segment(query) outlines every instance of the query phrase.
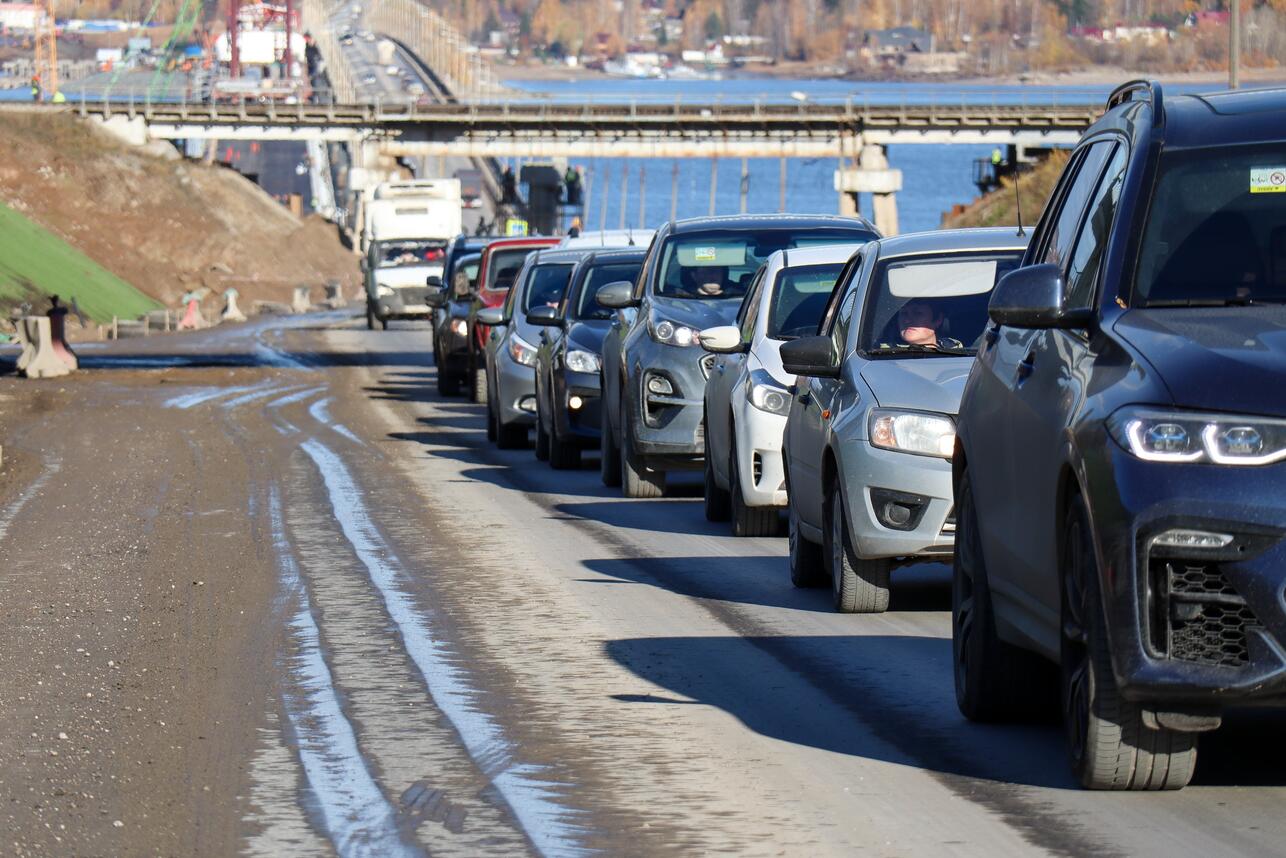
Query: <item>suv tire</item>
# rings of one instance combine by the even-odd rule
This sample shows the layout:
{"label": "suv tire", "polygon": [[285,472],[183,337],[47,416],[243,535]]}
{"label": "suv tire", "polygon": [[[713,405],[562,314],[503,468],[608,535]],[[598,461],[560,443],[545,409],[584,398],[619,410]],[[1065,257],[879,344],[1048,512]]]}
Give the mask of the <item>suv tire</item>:
{"label": "suv tire", "polygon": [[375,328],[376,317],[373,305],[368,300],[366,308],[366,322],[368,330],[374,330]]}
{"label": "suv tire", "polygon": [[604,398],[600,404],[601,419],[600,432],[600,478],[603,485],[607,487],[618,487],[621,483],[621,472],[620,451],[616,444],[612,431],[607,402]]}
{"label": "suv tire", "polygon": [[1143,707],[1122,697],[1115,680],[1104,625],[1104,617],[1087,508],[1079,495],[1070,503],[1063,530],[1064,541],[1059,562],[1062,588],[1062,696],[1064,716],[1073,771],[1084,788],[1100,790],[1176,790],[1188,785],[1196,764],[1197,734],[1145,725]]}
{"label": "suv tire", "polygon": [[550,458],[550,451],[551,447],[550,438],[545,430],[543,421],[538,409],[535,425],[535,441],[534,448],[535,456],[538,461],[548,461]]}
{"label": "suv tire", "polygon": [[470,400],[477,403],[488,403],[488,396],[487,379],[485,370],[475,366],[469,370],[470,392]]}
{"label": "suv tire", "polygon": [[887,559],[865,560],[858,558],[852,548],[841,489],[837,480],[832,489],[828,506],[827,549],[831,574],[834,608],[841,613],[881,613],[887,610],[889,602],[889,584],[891,565]]}
{"label": "suv tire", "polygon": [[665,480],[665,472],[650,471],[634,454],[631,433],[628,426],[623,427],[622,438],[622,449],[620,454],[621,470],[621,482],[624,496],[628,498],[659,498],[664,494]]}
{"label": "suv tire", "polygon": [[977,516],[969,473],[965,470],[958,489],[957,526],[954,553],[952,591],[953,670],[957,705],[963,715],[971,721],[988,722],[1033,718],[1048,711],[1053,697],[1052,679],[1055,673],[1039,656],[1002,641],[997,635],[988,579],[982,552]]}
{"label": "suv tire", "polygon": [[[731,513],[730,492],[719,487],[715,475],[712,457],[708,455],[709,447],[704,462],[704,512],[706,520],[712,522],[723,522],[728,521]],[[704,437],[709,439],[708,422],[703,416],[704,428]]]}

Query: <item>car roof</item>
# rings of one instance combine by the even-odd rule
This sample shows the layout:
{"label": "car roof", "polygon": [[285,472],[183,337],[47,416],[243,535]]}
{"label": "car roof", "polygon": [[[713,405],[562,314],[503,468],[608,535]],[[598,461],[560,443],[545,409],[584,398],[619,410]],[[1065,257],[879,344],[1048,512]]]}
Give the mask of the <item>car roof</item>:
{"label": "car roof", "polygon": [[1164,146],[1177,148],[1217,146],[1286,140],[1286,89],[1275,88],[1168,97],[1164,99]]}
{"label": "car roof", "polygon": [[672,222],[670,230],[671,234],[695,233],[710,230],[764,230],[809,227],[855,229],[865,229],[878,235],[875,229],[865,218],[830,215],[785,214],[767,215],[736,215],[689,218]]}
{"label": "car roof", "polygon": [[587,265],[594,264],[624,263],[631,262],[641,262],[646,258],[646,247],[628,247],[622,248],[590,249],[582,262]]}
{"label": "car roof", "polygon": [[774,251],[765,262],[766,267],[787,268],[810,265],[847,262],[858,250],[865,246],[866,242],[848,242],[829,245],[820,245]]}
{"label": "car roof", "polygon": [[553,249],[537,251],[532,258],[532,264],[574,263],[579,261],[592,251],[587,248],[576,248],[570,249],[557,247]]}
{"label": "car roof", "polygon": [[1017,227],[990,227],[984,228],[950,229],[912,233],[881,239],[877,242],[879,258],[938,252],[996,250],[1024,250],[1029,242],[1030,229],[1019,235]]}
{"label": "car roof", "polygon": [[552,237],[542,237],[530,236],[498,239],[486,245],[485,251],[489,252],[509,248],[515,248],[530,247],[535,248],[555,246],[559,239]]}
{"label": "car roof", "polygon": [[640,246],[645,247],[651,240],[655,233],[655,229],[625,229],[623,230],[602,230],[581,232],[578,236],[564,236],[560,242],[560,246],[571,248],[592,247],[623,247]]}

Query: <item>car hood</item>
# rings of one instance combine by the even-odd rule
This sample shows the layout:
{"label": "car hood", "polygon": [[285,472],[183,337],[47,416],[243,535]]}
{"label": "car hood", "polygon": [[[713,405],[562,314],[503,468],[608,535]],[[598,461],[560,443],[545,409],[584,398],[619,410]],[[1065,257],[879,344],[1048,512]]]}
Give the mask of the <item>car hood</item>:
{"label": "car hood", "polygon": [[438,265],[418,266],[377,269],[375,273],[375,282],[379,285],[383,285],[392,288],[417,287],[425,287],[428,275],[441,275],[444,266]]}
{"label": "car hood", "polygon": [[1280,382],[1286,370],[1286,307],[1266,305],[1245,307],[1138,309],[1125,312],[1112,327],[1115,333],[1137,349],[1155,369],[1180,407],[1217,411],[1286,414],[1286,395]]}
{"label": "car hood", "polygon": [[595,354],[601,355],[603,342],[612,322],[604,320],[585,320],[572,322],[567,331],[567,337],[569,345],[593,352]]}
{"label": "car hood", "polygon": [[677,324],[684,325],[699,331],[707,328],[734,323],[741,302],[741,298],[715,299],[681,299],[652,296],[650,302],[653,309],[656,314]]}
{"label": "car hood", "polygon": [[752,356],[761,368],[767,372],[777,381],[787,387],[795,383],[796,377],[792,374],[786,372],[781,362],[780,349],[784,341],[767,338],[763,338],[752,346]]}
{"label": "car hood", "polygon": [[925,357],[919,358],[883,359],[868,361],[861,371],[861,376],[871,389],[878,404],[884,407],[940,412],[953,415],[957,413],[965,382],[975,361],[972,357]]}

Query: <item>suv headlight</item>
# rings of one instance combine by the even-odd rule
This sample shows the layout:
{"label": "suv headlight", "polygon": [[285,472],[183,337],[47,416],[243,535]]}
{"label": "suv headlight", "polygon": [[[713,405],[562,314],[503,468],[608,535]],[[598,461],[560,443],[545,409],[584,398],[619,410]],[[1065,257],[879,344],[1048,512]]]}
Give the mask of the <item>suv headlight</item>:
{"label": "suv headlight", "polygon": [[509,336],[507,346],[510,357],[517,363],[526,366],[534,366],[537,352],[536,348],[512,332]]}
{"label": "suv headlight", "polygon": [[659,343],[682,347],[692,346],[698,343],[698,330],[654,315],[649,318],[648,330],[653,339]]}
{"label": "suv headlight", "polygon": [[453,333],[460,337],[463,337],[467,336],[468,330],[467,321],[463,319],[456,319],[451,322],[451,329]]}
{"label": "suv headlight", "polygon": [[1286,420],[1203,413],[1167,411],[1143,406],[1125,406],[1108,418],[1108,431],[1119,444],[1137,458],[1148,461],[1189,463],[1196,462],[1244,466],[1265,465],[1286,459]]}
{"label": "suv headlight", "polygon": [[760,410],[773,414],[786,415],[789,411],[791,399],[789,391],[764,370],[758,369],[751,372],[748,381],[746,390],[747,398],[751,405]]}
{"label": "suv headlight", "polygon": [[574,372],[589,373],[598,373],[601,366],[600,358],[594,353],[578,349],[570,349],[566,354],[565,362],[567,369]]}
{"label": "suv headlight", "polygon": [[376,290],[377,297],[390,297],[394,295],[394,289],[386,285],[378,284]]}
{"label": "suv headlight", "polygon": [[872,446],[909,453],[950,459],[953,453],[956,433],[954,420],[947,415],[919,412],[873,409],[869,417],[869,439]]}

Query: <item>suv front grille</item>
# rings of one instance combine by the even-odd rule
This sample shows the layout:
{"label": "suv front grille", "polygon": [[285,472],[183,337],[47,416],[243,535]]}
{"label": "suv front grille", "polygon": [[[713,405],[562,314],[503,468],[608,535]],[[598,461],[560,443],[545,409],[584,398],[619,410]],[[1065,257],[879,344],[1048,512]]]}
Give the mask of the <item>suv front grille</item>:
{"label": "suv front grille", "polygon": [[1241,667],[1249,662],[1248,629],[1260,625],[1254,613],[1222,573],[1218,564],[1212,562],[1152,559],[1149,564],[1152,589],[1152,643],[1159,653],[1171,658],[1211,666]]}
{"label": "suv front grille", "polygon": [[704,378],[708,380],[711,374],[712,374],[717,355],[713,353],[708,353],[699,358],[699,366]]}

